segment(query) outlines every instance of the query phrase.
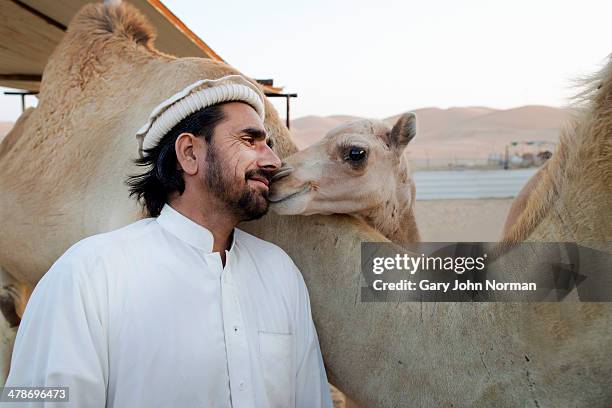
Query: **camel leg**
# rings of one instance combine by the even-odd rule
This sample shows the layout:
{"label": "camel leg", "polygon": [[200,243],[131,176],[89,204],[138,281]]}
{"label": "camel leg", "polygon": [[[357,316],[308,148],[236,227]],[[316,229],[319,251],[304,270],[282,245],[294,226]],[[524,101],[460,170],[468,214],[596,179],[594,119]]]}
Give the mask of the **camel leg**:
{"label": "camel leg", "polygon": [[0,387],[5,385],[8,375],[10,364],[12,351],[17,331],[17,326],[11,326],[8,320],[4,318],[3,314],[0,314]]}
{"label": "camel leg", "polygon": [[0,267],[0,368],[0,386],[4,386],[9,372],[12,351],[18,326],[33,288],[27,284],[19,282],[9,274],[4,269]]}
{"label": "camel leg", "polygon": [[334,408],[358,408],[357,404],[352,401],[352,400],[336,387],[331,383],[329,384]]}
{"label": "camel leg", "polygon": [[21,282],[17,282],[8,286],[6,289],[12,298],[14,306],[14,312],[21,321],[25,308],[34,288],[28,284]]}

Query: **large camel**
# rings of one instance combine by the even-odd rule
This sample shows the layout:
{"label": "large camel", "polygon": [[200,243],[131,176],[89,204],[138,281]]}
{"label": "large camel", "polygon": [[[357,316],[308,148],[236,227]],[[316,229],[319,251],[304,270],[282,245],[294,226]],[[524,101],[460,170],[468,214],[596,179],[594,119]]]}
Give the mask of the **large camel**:
{"label": "large camel", "polygon": [[[200,58],[178,58],[160,53],[153,48],[154,31],[139,12],[127,4],[107,7],[100,4],[85,7],[74,19],[65,37],[50,59],[44,73],[38,108],[25,111],[0,146],[0,222],[2,226],[0,237],[0,269],[3,291],[0,304],[5,320],[2,326],[2,383],[7,374],[12,338],[33,287],[56,259],[73,243],[87,236],[116,228],[142,218],[144,214],[140,206],[128,198],[129,192],[123,182],[127,175],[142,171],[133,162],[138,156],[138,144],[135,134],[155,106],[172,94],[198,79],[219,77],[238,72],[227,65]],[[270,103],[266,101],[266,128],[273,139],[276,152],[282,157],[297,151],[285,126]],[[331,221],[339,233],[365,240],[380,238],[377,234],[348,219],[337,218]],[[295,219],[295,225],[305,224],[304,229],[309,228],[310,220]],[[36,162],[24,159],[28,156],[41,158]]]}
{"label": "large camel", "polygon": [[[285,249],[301,269],[310,291],[311,304],[330,380],[364,407],[418,406],[607,406],[612,399],[612,309],[609,304],[557,303],[546,304],[460,303],[361,303],[360,242],[385,240],[384,236],[349,216],[270,216],[244,227]],[[124,177],[138,171],[131,161],[137,157],[138,145],[134,135],[158,103],[197,79],[218,77],[236,71],[230,67],[204,59],[170,57],[153,50],[151,30],[138,13],[126,5],[106,9],[101,5],[89,5],[78,13],[45,69],[38,107],[30,113],[19,134],[6,137],[14,143],[0,156],[0,264],[13,281],[33,286],[57,258],[72,244],[83,237],[122,226],[144,216],[139,206],[129,199]],[[610,133],[612,118],[612,76],[610,63],[596,80],[587,109],[570,136],[556,171],[531,201],[516,227],[521,240],[570,240],[601,247],[610,240]],[[268,102],[265,124],[283,158],[296,150],[284,125]],[[522,266],[502,256],[500,271],[520,274]]]}
{"label": "large camel", "polygon": [[331,130],[317,143],[286,158],[283,166],[273,179],[270,198],[273,211],[282,215],[349,214],[365,222],[393,242],[405,243],[418,242],[420,238],[414,214],[415,185],[410,175],[410,168],[404,152],[408,144],[416,134],[416,114],[408,113],[400,116],[392,128],[383,121],[366,119],[348,122]]}

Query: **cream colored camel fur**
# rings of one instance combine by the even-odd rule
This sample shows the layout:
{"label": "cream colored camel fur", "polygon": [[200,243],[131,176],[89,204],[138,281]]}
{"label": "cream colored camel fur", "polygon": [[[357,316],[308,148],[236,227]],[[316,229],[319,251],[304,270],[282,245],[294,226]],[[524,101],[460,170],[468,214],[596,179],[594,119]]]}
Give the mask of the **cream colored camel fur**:
{"label": "cream colored camel fur", "polygon": [[[77,239],[121,226],[143,216],[139,206],[126,196],[127,188],[123,183],[126,175],[141,171],[132,162],[137,156],[135,132],[140,124],[144,123],[153,107],[167,96],[202,77],[212,78],[238,72],[229,66],[206,59],[188,58],[179,59],[159,53],[152,46],[153,32],[138,11],[128,7],[112,8],[105,14],[101,5],[84,7],[73,21],[67,34],[53,54],[44,73],[38,108],[28,112],[27,123],[13,130],[25,136],[16,138],[11,131],[3,144],[0,166],[0,186],[2,193],[0,211],[3,233],[0,239],[0,265],[21,281],[36,283],[55,259]],[[277,151],[283,155],[295,151],[286,128],[278,118],[275,110],[267,103],[266,127],[276,140]],[[13,142],[4,152],[5,141]]]}
{"label": "cream colored camel fur", "polygon": [[563,131],[556,152],[521,191],[513,204],[503,235],[503,242],[512,243],[554,235],[560,240],[589,242],[594,243],[611,241],[612,235],[612,163],[612,64],[608,63],[601,71],[586,82],[585,89],[577,98],[574,124]]}
{"label": "cream colored camel fur", "polygon": [[[548,162],[546,162],[528,181],[513,201],[508,213],[502,233],[502,242],[511,243],[521,242],[519,241],[518,236],[527,234],[526,230],[519,232],[514,232],[515,236],[513,239],[511,231],[516,227],[519,227],[518,220],[521,215],[526,209],[530,196],[534,191],[543,178]],[[527,223],[523,224],[519,224],[525,226]]]}
{"label": "cream colored camel fur", "polygon": [[[269,216],[242,227],[284,248],[300,268],[309,288],[312,310],[330,380],[364,407],[423,406],[605,406],[612,397],[609,374],[612,370],[612,310],[608,304],[553,303],[549,304],[387,303],[361,303],[360,243],[364,241],[385,241],[384,237],[360,221],[348,216]],[[218,77],[236,70],[221,64],[198,58],[177,59],[157,53],[152,47],[150,30],[135,11],[125,5],[105,13],[101,5],[87,6],[76,16],[45,70],[39,103],[22,128],[22,134],[0,160],[0,266],[16,280],[33,285],[68,247],[83,237],[119,227],[143,217],[140,207],[129,199],[124,177],[137,171],[132,162],[139,150],[134,134],[157,104],[196,79]],[[524,239],[555,240],[563,238],[562,228],[571,228],[575,241],[584,243],[593,239],[589,229],[580,227],[596,222],[609,226],[610,206],[604,177],[610,174],[610,117],[612,79],[608,69],[598,78],[585,114],[579,121],[574,140],[567,145],[568,157],[577,156],[572,172],[559,175],[562,188],[548,193],[552,196],[568,191],[581,192],[570,205],[576,216],[544,216],[529,230]],[[282,157],[296,151],[289,134],[268,103],[266,125]],[[497,261],[499,272],[516,274],[522,269],[505,256]],[[599,180],[582,179],[581,174],[599,174]]]}
{"label": "cream colored camel fur", "polygon": [[401,116],[392,128],[380,120],[360,120],[346,123],[329,131],[321,141],[286,158],[284,166],[275,177],[271,191],[272,210],[282,215],[348,214],[364,221],[393,242],[418,242],[420,238],[414,215],[415,187],[404,152],[406,147],[416,134],[416,117],[412,112]]}
{"label": "cream colored camel fur", "polygon": [[[139,12],[126,5],[105,9],[101,4],[84,8],[73,21],[65,38],[55,51],[46,68],[38,108],[26,110],[0,146],[0,189],[2,193],[0,255],[4,287],[2,311],[12,323],[21,317],[33,287],[56,259],[73,243],[86,236],[116,228],[143,217],[140,207],[128,199],[128,192],[123,182],[126,176],[143,170],[135,168],[133,161],[137,156],[136,129],[144,122],[155,105],[197,79],[220,77],[237,71],[229,66],[205,59],[190,58],[178,59],[158,52],[152,46],[154,32]],[[266,128],[274,140],[277,154],[284,156],[296,150],[285,127],[272,106],[266,101]],[[344,223],[347,232],[360,234],[353,223]],[[5,377],[9,358],[3,358],[3,373]],[[26,158],[37,156],[41,161],[34,162]],[[132,95],[133,89],[139,89],[139,95]],[[366,229],[364,237],[372,237]]]}

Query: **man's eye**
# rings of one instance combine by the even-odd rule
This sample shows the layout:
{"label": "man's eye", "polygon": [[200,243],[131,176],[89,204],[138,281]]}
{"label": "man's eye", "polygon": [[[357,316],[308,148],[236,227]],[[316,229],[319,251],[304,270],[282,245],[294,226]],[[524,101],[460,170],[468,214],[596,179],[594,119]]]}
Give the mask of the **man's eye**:
{"label": "man's eye", "polygon": [[270,148],[272,148],[274,145],[274,143],[272,139],[268,139],[266,142],[267,146]]}
{"label": "man's eye", "polygon": [[244,136],[246,137],[242,137],[242,140],[251,145],[255,144],[254,143],[254,138],[252,137]]}

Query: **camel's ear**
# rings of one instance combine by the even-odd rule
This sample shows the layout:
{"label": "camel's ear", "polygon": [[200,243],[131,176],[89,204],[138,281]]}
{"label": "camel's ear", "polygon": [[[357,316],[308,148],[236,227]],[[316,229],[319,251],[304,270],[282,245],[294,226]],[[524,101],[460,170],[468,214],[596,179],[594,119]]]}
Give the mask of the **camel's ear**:
{"label": "camel's ear", "polygon": [[409,142],[413,139],[416,134],[417,125],[416,120],[416,113],[411,112],[401,115],[392,129],[390,135],[390,139],[391,145],[400,150],[403,150]]}

